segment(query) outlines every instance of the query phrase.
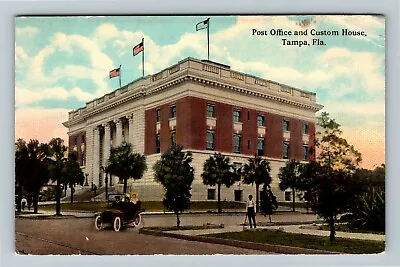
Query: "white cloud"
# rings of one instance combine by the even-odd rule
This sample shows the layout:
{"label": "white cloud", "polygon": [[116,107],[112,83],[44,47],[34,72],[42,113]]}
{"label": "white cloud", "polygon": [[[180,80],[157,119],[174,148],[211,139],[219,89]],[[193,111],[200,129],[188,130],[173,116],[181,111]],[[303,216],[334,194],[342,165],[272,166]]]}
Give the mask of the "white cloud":
{"label": "white cloud", "polygon": [[17,35],[26,36],[31,36],[35,35],[38,31],[38,29],[34,27],[24,27],[22,28],[17,28],[16,27],[15,32]]}
{"label": "white cloud", "polygon": [[16,87],[16,106],[18,107],[37,102],[42,100],[51,99],[65,100],[67,99],[69,94],[67,90],[62,87],[41,88],[37,88],[31,89],[33,88],[25,89],[27,88]]}
{"label": "white cloud", "polygon": [[15,46],[15,61],[17,65],[19,61],[24,61],[28,59],[28,55],[25,52],[23,48],[19,46]]}

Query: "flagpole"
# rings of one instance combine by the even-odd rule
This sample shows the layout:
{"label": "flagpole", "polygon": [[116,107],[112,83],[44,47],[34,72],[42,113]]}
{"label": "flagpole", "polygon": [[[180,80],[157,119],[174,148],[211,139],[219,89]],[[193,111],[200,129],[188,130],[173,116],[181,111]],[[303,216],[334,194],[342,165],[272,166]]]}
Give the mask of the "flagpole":
{"label": "flagpole", "polygon": [[120,64],[119,77],[119,83],[121,89],[121,77],[122,75],[121,66]]}
{"label": "flagpole", "polygon": [[209,33],[210,19],[208,19],[207,28],[207,37],[208,51],[208,61],[209,59]]}
{"label": "flagpole", "polygon": [[143,51],[142,56],[142,75],[144,78],[144,55],[145,51],[144,44],[144,38],[142,38],[143,49],[142,53]]}

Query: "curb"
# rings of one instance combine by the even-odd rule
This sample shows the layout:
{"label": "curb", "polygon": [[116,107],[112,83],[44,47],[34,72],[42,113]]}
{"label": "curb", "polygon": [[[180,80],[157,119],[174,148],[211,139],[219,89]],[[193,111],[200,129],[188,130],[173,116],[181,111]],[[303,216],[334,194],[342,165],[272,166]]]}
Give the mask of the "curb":
{"label": "curb", "polygon": [[252,242],[235,240],[218,238],[212,237],[199,236],[185,235],[173,233],[164,232],[160,231],[148,230],[143,228],[139,230],[139,234],[143,234],[156,236],[169,237],[191,241],[206,242],[204,243],[219,244],[226,245],[236,247],[248,249],[258,250],[268,252],[273,252],[281,254],[341,254],[338,252],[326,251],[322,250],[310,249],[297,247],[293,247],[280,245],[264,244]]}

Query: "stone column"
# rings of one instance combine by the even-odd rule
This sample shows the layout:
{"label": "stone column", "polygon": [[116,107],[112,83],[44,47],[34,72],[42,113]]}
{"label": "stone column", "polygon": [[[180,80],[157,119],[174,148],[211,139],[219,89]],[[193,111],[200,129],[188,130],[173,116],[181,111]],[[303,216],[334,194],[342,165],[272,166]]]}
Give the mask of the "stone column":
{"label": "stone column", "polygon": [[130,144],[131,142],[132,147],[132,151],[135,152],[136,152],[135,146],[134,148],[133,146],[135,137],[134,136],[134,121],[133,116],[131,113],[130,115],[126,117],[129,119],[129,139],[128,137]]}
{"label": "stone column", "polygon": [[111,127],[109,123],[105,123],[104,125],[103,123],[104,131],[104,144],[103,159],[103,163],[104,167],[108,165],[108,160],[110,156],[111,144],[111,133],[110,129]]}
{"label": "stone column", "polygon": [[100,132],[98,127],[95,127],[94,130],[94,141],[93,145],[94,149],[93,154],[93,180],[92,178],[93,183],[99,186],[100,164]]}
{"label": "stone column", "polygon": [[116,142],[115,146],[117,146],[121,145],[122,141],[122,123],[121,119],[119,119],[114,121],[116,124]]}

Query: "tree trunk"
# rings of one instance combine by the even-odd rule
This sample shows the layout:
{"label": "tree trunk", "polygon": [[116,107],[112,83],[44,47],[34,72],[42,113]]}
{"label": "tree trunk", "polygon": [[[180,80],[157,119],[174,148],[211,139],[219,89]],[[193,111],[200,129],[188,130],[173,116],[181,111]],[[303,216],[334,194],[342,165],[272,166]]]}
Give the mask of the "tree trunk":
{"label": "tree trunk", "polygon": [[175,211],[175,213],[177,217],[177,226],[179,229],[180,225],[179,212],[177,211]]}
{"label": "tree trunk", "polygon": [[256,211],[254,212],[258,213],[259,211],[259,184],[256,184]]}
{"label": "tree trunk", "polygon": [[33,203],[34,213],[37,214],[38,212],[38,203],[39,195],[39,191],[35,191],[34,193],[33,191]]}
{"label": "tree trunk", "polygon": [[292,191],[293,197],[292,195],[293,201],[293,212],[297,211],[295,209],[295,189],[293,186]]}
{"label": "tree trunk", "polygon": [[60,200],[61,188],[60,178],[58,177],[56,185],[56,216],[60,216],[61,214],[61,204]]}
{"label": "tree trunk", "polygon": [[106,172],[105,181],[105,185],[106,187],[105,186],[106,201],[108,200],[108,175]]}
{"label": "tree trunk", "polygon": [[[17,207],[17,211],[20,212],[21,212],[21,208],[22,192],[23,192],[22,187],[23,186],[19,185],[18,191],[17,204],[16,202]],[[19,183],[21,184],[21,180],[23,179],[20,179]]]}
{"label": "tree trunk", "polygon": [[222,213],[221,202],[220,198],[220,194],[221,184],[219,184],[217,185],[218,195],[218,213]]}
{"label": "tree trunk", "polygon": [[71,194],[70,201],[71,205],[73,202],[74,189],[72,185],[70,187]]}
{"label": "tree trunk", "polygon": [[330,216],[329,219],[330,236],[330,242],[333,242],[335,238],[335,232],[334,217],[332,216]]}
{"label": "tree trunk", "polygon": [[127,182],[128,178],[123,178],[124,183],[123,192],[125,195],[127,191]]}

